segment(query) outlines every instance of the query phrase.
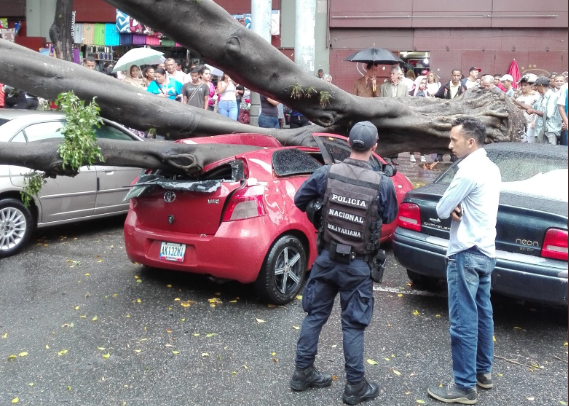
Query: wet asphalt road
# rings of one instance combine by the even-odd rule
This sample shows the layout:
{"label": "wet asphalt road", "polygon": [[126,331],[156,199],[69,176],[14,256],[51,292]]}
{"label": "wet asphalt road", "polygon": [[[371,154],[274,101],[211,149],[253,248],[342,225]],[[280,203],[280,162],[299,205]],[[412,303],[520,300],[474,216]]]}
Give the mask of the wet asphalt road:
{"label": "wet asphalt road", "polygon": [[[284,307],[270,307],[258,301],[251,288],[235,283],[216,285],[203,277],[143,268],[128,261],[123,248],[122,225],[124,217],[37,231],[30,246],[17,256],[0,260],[0,405],[9,405],[16,398],[24,405],[340,405],[344,383],[342,341],[339,313],[336,307],[321,336],[317,366],[338,376],[331,388],[294,393],[288,387],[299,329],[304,314],[299,299]],[[379,382],[382,393],[377,400],[367,404],[398,405],[439,404],[426,395],[426,385],[446,381],[451,377],[449,326],[444,288],[433,294],[413,289],[389,250],[389,263],[383,284],[376,285],[374,318],[366,334],[365,358],[378,364],[366,364],[368,379]],[[496,333],[495,390],[480,392],[479,405],[562,405],[568,403],[567,348],[567,311],[528,304],[522,305],[508,298],[494,297]],[[215,298],[222,302],[212,308],[210,300]]]}

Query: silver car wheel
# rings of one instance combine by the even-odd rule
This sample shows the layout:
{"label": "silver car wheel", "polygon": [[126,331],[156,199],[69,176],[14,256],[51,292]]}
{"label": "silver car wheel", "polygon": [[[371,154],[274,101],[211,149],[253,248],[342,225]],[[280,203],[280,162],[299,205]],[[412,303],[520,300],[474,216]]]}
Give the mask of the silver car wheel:
{"label": "silver car wheel", "polygon": [[0,210],[0,251],[7,251],[12,249],[20,244],[24,238],[28,225],[24,213],[15,207],[5,207]]}
{"label": "silver car wheel", "polygon": [[302,263],[299,261],[301,257],[300,252],[293,247],[289,246],[283,249],[277,259],[275,269],[275,286],[281,294],[286,294],[295,289],[302,280]]}

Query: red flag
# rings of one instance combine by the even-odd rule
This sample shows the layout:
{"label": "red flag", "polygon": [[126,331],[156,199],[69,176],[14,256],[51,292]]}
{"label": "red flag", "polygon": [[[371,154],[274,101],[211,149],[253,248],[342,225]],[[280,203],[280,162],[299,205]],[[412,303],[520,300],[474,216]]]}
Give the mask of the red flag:
{"label": "red flag", "polygon": [[514,79],[513,84],[512,82],[513,87],[517,89],[517,84],[521,77],[518,65],[515,59],[513,59],[513,60],[509,67],[508,72],[513,78]]}

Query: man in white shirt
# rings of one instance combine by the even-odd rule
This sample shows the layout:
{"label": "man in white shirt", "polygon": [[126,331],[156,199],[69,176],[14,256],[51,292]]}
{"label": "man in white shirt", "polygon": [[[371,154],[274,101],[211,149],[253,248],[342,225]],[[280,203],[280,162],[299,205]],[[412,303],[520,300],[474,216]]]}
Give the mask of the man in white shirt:
{"label": "man in white shirt", "polygon": [[168,58],[165,62],[165,68],[167,72],[167,76],[176,80],[182,84],[186,83],[191,80],[191,78],[188,80],[183,72],[176,69],[177,67],[177,62],[172,58]]}
{"label": "man in white shirt", "polygon": [[492,305],[490,301],[491,274],[496,264],[495,249],[496,226],[500,192],[501,175],[498,167],[489,160],[483,147],[486,136],[485,126],[479,119],[461,116],[452,123],[449,148],[462,161],[458,163],[458,171],[436,207],[440,219],[452,218],[449,244],[447,250],[447,276],[451,345],[454,379],[446,386],[434,385],[428,388],[428,394],[437,400],[448,403],[474,404],[477,400],[476,384],[485,389],[492,389],[493,340],[494,330]]}
{"label": "man in white shirt", "polygon": [[464,86],[468,89],[476,87],[480,87],[477,81],[479,73],[481,72],[481,69],[480,69],[476,67],[471,67],[469,71],[469,76],[464,80],[463,81]]}

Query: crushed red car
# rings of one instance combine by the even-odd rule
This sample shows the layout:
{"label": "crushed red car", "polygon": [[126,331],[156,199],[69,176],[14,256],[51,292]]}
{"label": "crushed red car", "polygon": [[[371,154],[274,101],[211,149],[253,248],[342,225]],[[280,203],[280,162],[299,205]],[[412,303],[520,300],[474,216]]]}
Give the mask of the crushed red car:
{"label": "crushed red car", "polygon": [[[130,207],[124,229],[126,251],[130,260],[151,267],[203,274],[216,278],[255,284],[256,291],[263,300],[278,304],[288,303],[297,295],[316,257],[316,230],[304,214],[293,205],[294,195],[305,179],[322,165],[341,161],[349,156],[350,148],[345,137],[331,134],[314,134],[318,147],[284,147],[273,137],[254,134],[235,134],[221,136],[186,139],[177,142],[202,144],[209,143],[259,146],[259,149],[226,158],[205,167],[200,175],[192,178],[157,170],[140,177],[129,193]],[[399,203],[412,185],[403,174],[390,172]],[[370,161],[375,170],[389,172],[394,170],[375,154]],[[390,239],[396,227],[395,223],[383,225],[381,241]]]}

